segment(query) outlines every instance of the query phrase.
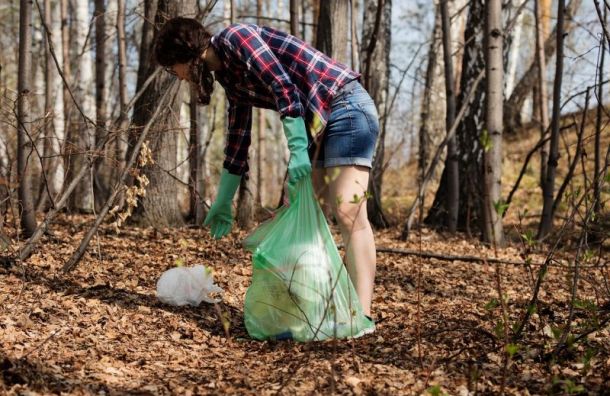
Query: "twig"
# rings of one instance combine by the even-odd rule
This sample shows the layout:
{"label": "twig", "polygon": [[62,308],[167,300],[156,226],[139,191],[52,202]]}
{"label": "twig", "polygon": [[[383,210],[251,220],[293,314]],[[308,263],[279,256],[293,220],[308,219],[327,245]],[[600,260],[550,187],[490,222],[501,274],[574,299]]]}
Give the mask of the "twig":
{"label": "twig", "polygon": [[[543,279],[547,272],[550,265],[550,262],[561,241],[561,236],[565,231],[567,225],[571,223],[576,215],[577,209],[582,203],[587,196],[588,192],[586,190],[574,207],[570,215],[563,225],[559,232],[559,236],[546,258],[544,263],[539,270],[538,275],[532,296],[528,304],[522,320],[513,336],[513,341],[519,339],[523,330],[528,322],[533,312],[532,308],[534,307],[538,300],[538,294],[539,294]],[[600,178],[600,184],[605,177],[607,171],[610,164],[610,147],[609,145],[606,155],[603,174]],[[590,216],[589,212],[586,216]]]}
{"label": "twig", "polygon": [[408,212],[407,220],[403,229],[401,237],[404,241],[408,238],[413,222],[415,211],[421,201],[427,186],[440,159],[441,153],[444,148],[455,134],[457,128],[470,105],[470,101],[474,95],[479,84],[485,74],[485,70],[483,69],[476,78],[469,91],[457,115],[451,128],[447,133],[446,137],[437,148],[433,159],[429,165],[419,189],[418,193]]}
{"label": "twig", "polygon": [[41,347],[52,338],[64,329],[60,328],[56,330],[56,331],[52,333],[36,346],[31,349],[20,357],[19,360],[23,360],[33,352],[37,350]]}
{"label": "twig", "polygon": [[598,0],[593,0],[594,3],[598,17],[607,41],[610,43],[610,33],[609,33],[605,24],[604,19],[602,15]]}
{"label": "twig", "polygon": [[[398,254],[409,255],[427,258],[433,258],[446,261],[482,262],[487,261],[491,263],[519,265],[526,265],[526,263],[522,261],[506,260],[495,258],[490,258],[468,255],[457,255],[437,253],[407,249],[402,249],[382,247],[377,247],[377,252],[391,253]],[[534,264],[542,265],[542,263],[529,263]]]}
{"label": "twig", "polygon": [[577,136],[577,144],[576,151],[574,155],[574,159],[570,165],[566,176],[556,195],[555,200],[552,206],[552,211],[553,215],[556,212],[557,208],[570,181],[571,180],[580,157],[581,157],[583,136],[585,128],[586,122],[586,115],[588,110],[590,95],[590,87],[589,87],[586,94],[584,112],[583,110],[582,120],[579,132]]}
{"label": "twig", "polygon": [[175,95],[175,90],[178,85],[174,83],[172,87],[167,89],[159,101],[157,107],[141,133],[137,142],[132,150],[131,157],[123,170],[120,178],[108,199],[96,219],[94,224],[82,240],[78,248],[64,265],[62,269],[65,273],[71,271],[81,259],[91,239],[96,232],[104,218],[110,209],[116,197],[121,189],[120,186],[125,183],[130,173],[130,169],[135,162],[140,152],[140,148],[144,142],[151,127],[161,111],[166,100],[170,92]]}

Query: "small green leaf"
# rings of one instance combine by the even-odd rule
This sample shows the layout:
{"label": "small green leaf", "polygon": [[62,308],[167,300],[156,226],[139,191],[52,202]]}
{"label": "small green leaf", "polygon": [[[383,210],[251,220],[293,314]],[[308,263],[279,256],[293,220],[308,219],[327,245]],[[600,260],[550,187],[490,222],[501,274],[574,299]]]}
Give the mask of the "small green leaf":
{"label": "small green leaf", "polygon": [[502,322],[497,322],[496,326],[494,328],[494,332],[497,338],[500,339],[504,338],[504,326]]}
{"label": "small green leaf", "polygon": [[493,204],[496,212],[499,217],[502,217],[507,209],[508,209],[509,205],[500,200],[501,201],[494,202]]}
{"label": "small green leaf", "polygon": [[484,129],[481,134],[480,139],[480,143],[484,151],[484,152],[488,152],[491,149],[492,145],[490,136],[487,130],[485,129]]}
{"label": "small green leaf", "polygon": [[430,395],[435,396],[441,396],[446,394],[444,393],[439,385],[435,385],[430,387],[426,390]]}
{"label": "small green leaf", "polygon": [[179,267],[184,266],[184,259],[182,258],[177,258],[175,261],[175,266]]}
{"label": "small green leaf", "polygon": [[496,308],[500,304],[498,300],[495,298],[493,298],[483,307],[487,310],[492,310]]}
{"label": "small green leaf", "polygon": [[510,358],[514,358],[513,357],[518,351],[520,347],[516,344],[507,344],[505,348]]}

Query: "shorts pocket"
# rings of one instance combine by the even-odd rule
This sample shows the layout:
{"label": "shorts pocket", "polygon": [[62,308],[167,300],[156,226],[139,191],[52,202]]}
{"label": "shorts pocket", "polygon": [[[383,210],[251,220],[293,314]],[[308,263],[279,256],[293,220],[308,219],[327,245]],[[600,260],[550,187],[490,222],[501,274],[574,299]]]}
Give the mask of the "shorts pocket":
{"label": "shorts pocket", "polygon": [[378,135],[379,131],[379,118],[377,110],[375,104],[370,99],[369,101],[361,103],[356,104],[357,108],[364,114],[368,123],[370,133],[375,134],[373,135]]}

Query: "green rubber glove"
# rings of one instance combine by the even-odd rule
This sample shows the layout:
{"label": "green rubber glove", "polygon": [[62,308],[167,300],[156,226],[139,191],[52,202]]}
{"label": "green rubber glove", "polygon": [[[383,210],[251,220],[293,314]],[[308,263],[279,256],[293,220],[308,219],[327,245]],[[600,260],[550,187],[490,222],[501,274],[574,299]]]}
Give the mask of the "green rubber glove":
{"label": "green rubber glove", "polygon": [[232,174],[225,169],[222,170],[217,196],[208,213],[204,221],[204,226],[211,226],[211,236],[215,239],[219,239],[228,234],[231,230],[233,221],[232,208],[232,201],[236,191],[240,184],[241,176]]}
{"label": "green rubber glove", "polygon": [[301,117],[296,118],[288,117],[284,117],[282,121],[284,132],[286,136],[290,153],[290,158],[288,166],[289,181],[296,182],[303,177],[311,174],[312,170],[307,148],[308,146],[308,139],[304,119]]}

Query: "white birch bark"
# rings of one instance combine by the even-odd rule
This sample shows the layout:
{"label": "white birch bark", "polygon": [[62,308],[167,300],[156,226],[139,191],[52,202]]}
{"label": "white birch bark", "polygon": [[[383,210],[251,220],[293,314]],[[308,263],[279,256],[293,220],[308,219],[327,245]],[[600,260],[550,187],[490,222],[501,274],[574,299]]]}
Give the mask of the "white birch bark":
{"label": "white birch bark", "polygon": [[[54,199],[61,191],[65,177],[64,161],[61,155],[65,139],[64,96],[63,83],[60,76],[54,61],[50,62],[49,81],[50,87],[53,94],[51,99],[52,119],[51,117],[52,127],[49,129],[51,134],[47,136],[48,142],[47,146],[48,152],[44,154],[47,158],[47,176],[51,195]],[[51,1],[50,18],[50,23],[48,24],[50,31],[50,39],[55,50],[55,56],[59,65],[63,65],[63,54],[61,50],[61,14],[60,3],[57,1]]]}
{"label": "white birch bark", "polygon": [[[87,36],[92,37],[89,33],[91,29],[91,20],[89,12],[88,1],[78,1],[74,3],[75,13],[75,33],[74,42],[78,58],[77,62],[78,68],[75,74],[75,91],[77,99],[80,101],[82,112],[91,119],[95,119],[95,105],[94,90],[95,86],[94,71],[94,65],[90,49],[91,43],[87,41]],[[93,128],[84,121],[80,115],[75,115],[79,118],[74,122],[76,123],[79,154],[85,154],[94,146],[95,138],[95,132]],[[77,189],[74,204],[75,208],[87,212],[93,210],[93,195],[90,175],[86,176]],[[81,162],[78,166],[90,166],[83,156],[79,155]]]}
{"label": "white birch bark", "polygon": [[[505,91],[505,96],[509,98],[515,85],[515,81],[519,56],[521,47],[521,38],[523,29],[524,17],[525,12],[523,11],[518,16],[513,29],[512,39],[510,44],[509,57],[507,71]],[[519,0],[513,0],[513,9],[519,5]]]}

